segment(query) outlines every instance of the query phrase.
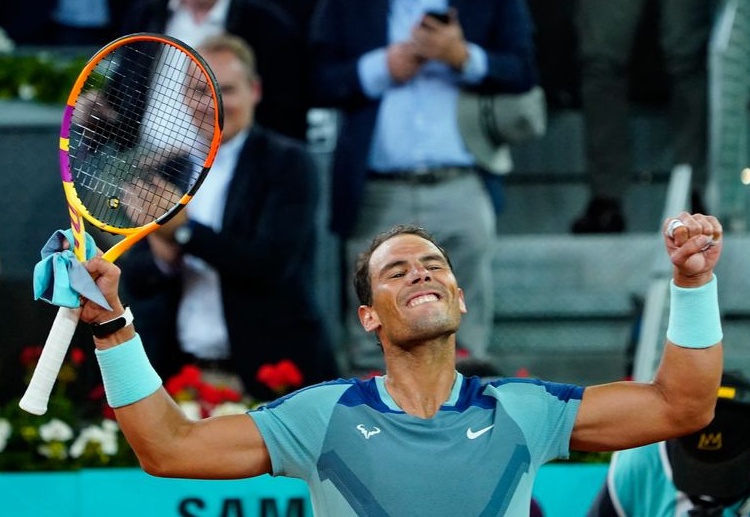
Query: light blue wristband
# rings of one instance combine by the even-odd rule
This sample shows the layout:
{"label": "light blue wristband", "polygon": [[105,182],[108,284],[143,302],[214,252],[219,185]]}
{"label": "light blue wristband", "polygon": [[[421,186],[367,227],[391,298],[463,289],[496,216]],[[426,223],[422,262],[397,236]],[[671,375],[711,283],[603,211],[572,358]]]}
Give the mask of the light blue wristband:
{"label": "light blue wristband", "polygon": [[723,337],[718,298],[716,275],[711,281],[697,288],[684,288],[676,286],[672,280],[670,288],[671,298],[669,321],[666,335],[668,340],[679,346],[687,348],[707,348],[721,341]]}
{"label": "light blue wristband", "polygon": [[109,405],[113,408],[118,408],[134,403],[147,397],[152,394],[162,385],[162,381],[151,364],[144,349],[140,336],[136,333],[135,337],[117,346],[103,350],[96,350],[95,354],[99,363],[106,395]]}

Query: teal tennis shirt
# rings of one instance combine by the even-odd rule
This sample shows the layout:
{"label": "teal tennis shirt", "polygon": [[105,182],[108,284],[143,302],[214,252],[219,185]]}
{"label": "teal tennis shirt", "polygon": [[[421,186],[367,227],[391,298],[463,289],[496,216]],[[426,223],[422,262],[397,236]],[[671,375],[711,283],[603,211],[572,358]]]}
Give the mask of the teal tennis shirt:
{"label": "teal tennis shirt", "polygon": [[423,419],[407,414],[399,408],[387,392],[383,376],[365,380],[338,380],[303,389],[249,413],[256,423],[269,450],[274,475],[301,478],[307,482],[315,515],[326,516],[528,516],[534,478],[541,465],[556,458],[568,458],[570,437],[583,392],[580,386],[545,382],[532,379],[502,379],[484,383],[477,377],[465,378],[458,372],[450,397],[433,418]]}

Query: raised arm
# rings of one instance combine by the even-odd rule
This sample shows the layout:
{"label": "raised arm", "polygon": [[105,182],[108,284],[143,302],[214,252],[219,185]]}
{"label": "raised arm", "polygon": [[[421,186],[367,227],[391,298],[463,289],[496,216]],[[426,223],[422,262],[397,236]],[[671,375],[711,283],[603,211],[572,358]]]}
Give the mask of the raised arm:
{"label": "raised arm", "polygon": [[[103,338],[95,338],[96,352],[110,405],[114,407],[118,423],[145,471],[155,476],[212,479],[250,477],[270,472],[270,459],[263,440],[253,420],[247,415],[215,417],[195,422],[189,420],[161,385],[161,381],[149,363],[134,327],[130,324]],[[106,322],[123,314],[125,310],[118,296],[120,271],[118,267],[97,257],[87,262],[86,266],[114,310],[108,312],[91,301],[84,301],[81,319],[87,323]]]}
{"label": "raised arm", "polygon": [[722,227],[716,218],[699,214],[691,215],[685,212],[664,222],[664,236],[667,252],[673,264],[673,283],[671,288],[670,317],[666,343],[658,370],[650,383],[618,382],[590,387],[585,390],[571,440],[571,448],[575,450],[612,450],[628,448],[687,434],[703,427],[712,420],[723,364],[719,312],[713,271],[722,251]]}

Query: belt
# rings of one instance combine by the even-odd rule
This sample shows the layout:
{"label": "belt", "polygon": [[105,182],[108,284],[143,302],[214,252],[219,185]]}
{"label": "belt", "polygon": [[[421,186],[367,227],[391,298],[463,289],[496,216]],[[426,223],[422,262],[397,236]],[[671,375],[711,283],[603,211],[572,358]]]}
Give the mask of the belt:
{"label": "belt", "polygon": [[376,171],[368,171],[368,179],[383,181],[397,181],[417,185],[432,185],[463,176],[474,171],[474,167],[460,166],[446,166],[448,167],[425,168],[406,170]]}

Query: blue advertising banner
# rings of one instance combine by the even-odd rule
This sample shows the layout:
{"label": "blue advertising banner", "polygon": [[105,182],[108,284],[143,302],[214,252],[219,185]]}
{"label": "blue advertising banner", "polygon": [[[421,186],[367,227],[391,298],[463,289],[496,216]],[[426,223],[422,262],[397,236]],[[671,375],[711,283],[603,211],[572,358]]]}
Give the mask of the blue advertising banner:
{"label": "blue advertising banner", "polygon": [[[251,479],[211,481],[155,478],[137,469],[120,469],[108,468],[84,470],[76,472],[32,473],[14,473],[0,472],[0,515],[8,516],[39,517],[53,515],[57,517],[219,517],[313,517],[306,483],[296,479],[266,476]],[[541,468],[535,484],[534,496],[540,504],[546,517],[572,517],[584,515],[605,478],[607,464],[549,464]]]}

